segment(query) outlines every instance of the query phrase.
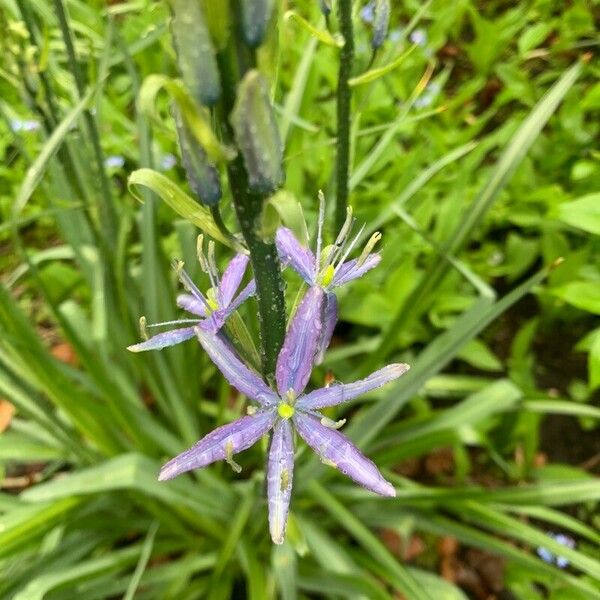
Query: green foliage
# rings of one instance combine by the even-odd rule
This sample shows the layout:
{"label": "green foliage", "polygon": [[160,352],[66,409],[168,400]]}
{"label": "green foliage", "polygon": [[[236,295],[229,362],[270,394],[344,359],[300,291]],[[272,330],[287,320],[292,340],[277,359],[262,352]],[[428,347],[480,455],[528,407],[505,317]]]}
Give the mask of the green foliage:
{"label": "green foliage", "polygon": [[[240,477],[221,464],[163,484],[155,480],[161,462],[194,443],[203,433],[240,415],[246,408],[193,342],[157,353],[131,355],[124,348],[138,340],[137,319],[167,320],[175,317],[176,276],[168,271],[171,259],[182,259],[195,281],[204,278],[195,260],[198,229],[220,242],[218,257],[224,260],[240,242],[221,228],[211,212],[190,198],[182,166],[165,167],[165,156],[178,154],[175,127],[160,89],[178,104],[190,129],[216,163],[232,164],[231,141],[213,133],[214,114],[200,113],[177,79],[177,59],[168,29],[168,3],[38,2],[0,0],[0,46],[5,60],[0,70],[0,243],[7,249],[0,260],[0,598],[255,598],[391,598],[465,598],[466,591],[440,578],[436,542],[449,536],[466,548],[493,555],[502,569],[503,586],[519,598],[600,598],[597,517],[600,487],[587,462],[598,450],[583,444],[596,433],[600,412],[591,400],[600,383],[600,331],[593,320],[600,311],[598,112],[600,105],[598,66],[584,55],[595,42],[593,6],[586,2],[532,1],[505,5],[471,0],[392,3],[390,35],[371,63],[371,32],[356,13],[350,200],[365,236],[383,231],[382,266],[340,294],[341,326],[313,382],[321,384],[329,371],[348,381],[391,357],[411,364],[411,371],[394,385],[327,415],[334,420],[353,414],[347,434],[379,464],[398,492],[397,499],[373,498],[300,450],[287,542],[274,548],[268,538],[262,489],[265,447],[242,453]],[[304,215],[314,231],[318,189],[335,196],[335,91],[341,41],[333,11],[327,26],[316,1],[297,0],[284,15],[276,2],[264,42],[249,58],[269,77],[284,154],[284,189],[266,201],[259,223],[266,237],[281,219],[305,239]],[[203,1],[203,42],[222,52],[234,30],[228,11]],[[569,441],[547,429],[553,418],[581,437],[582,457],[570,460]],[[413,535],[427,541],[424,552],[406,561],[388,539],[400,536],[406,546]],[[238,231],[229,189],[224,189],[222,217],[229,231]],[[542,561],[535,552],[540,546],[570,561],[567,570]],[[439,452],[450,458],[452,469],[422,471]],[[576,548],[563,547],[548,532],[564,531],[576,540]],[[6,400],[17,410],[4,431],[2,417]],[[244,307],[253,333],[257,328],[255,303]],[[427,34],[424,46],[409,41],[416,28]],[[124,166],[106,166],[105,157],[123,156]],[[412,479],[400,474],[416,463],[422,468]],[[199,83],[200,73],[189,69],[186,76]],[[67,26],[56,17],[63,5]],[[288,286],[290,306],[298,289]]]}

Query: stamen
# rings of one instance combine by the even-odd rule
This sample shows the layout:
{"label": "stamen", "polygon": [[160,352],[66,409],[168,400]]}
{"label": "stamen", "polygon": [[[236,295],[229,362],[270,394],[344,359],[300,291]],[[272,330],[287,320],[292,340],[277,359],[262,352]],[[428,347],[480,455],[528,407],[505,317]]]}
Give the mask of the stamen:
{"label": "stamen", "polygon": [[181,283],[185,290],[192,294],[194,297],[202,302],[210,309],[206,299],[191,279],[183,269],[184,265],[183,261],[179,260],[174,260],[172,263],[173,268],[174,268]]}
{"label": "stamen", "polygon": [[326,417],[322,417],[320,422],[324,426],[333,429],[339,429],[346,423],[346,419],[342,419],[337,421],[333,421],[333,420]]}
{"label": "stamen", "polygon": [[322,235],[323,227],[325,216],[325,198],[321,189],[318,193],[319,203],[318,230],[317,233],[317,242],[315,259],[315,280],[317,279],[320,269],[321,256],[322,240]]}
{"label": "stamen", "polygon": [[352,216],[353,214],[351,205],[347,207],[347,212],[345,221],[334,243],[331,247],[330,251],[325,264],[332,264],[335,262],[335,258],[334,253],[339,252],[345,241],[353,225],[353,220]]}
{"label": "stamen", "polygon": [[203,248],[204,234],[199,234],[197,240],[197,255],[199,263],[201,268],[204,273],[208,273],[208,263],[205,256]]}
{"label": "stamen", "polygon": [[198,319],[178,319],[180,320],[175,320],[145,325],[145,327],[149,328],[153,328],[163,326],[177,325],[190,324],[197,324],[201,321]]}
{"label": "stamen", "polygon": [[216,290],[219,285],[219,275],[216,263],[215,256],[215,245],[214,241],[210,240],[208,244],[208,256],[209,276],[211,280],[211,283]]}
{"label": "stamen", "polygon": [[365,227],[364,223],[357,235],[356,235],[348,246],[344,254],[338,263],[335,269],[335,273],[337,273],[340,267],[346,260],[346,259],[356,244],[362,233]]}
{"label": "stamen", "polygon": [[246,414],[249,416],[255,415],[257,411],[257,407],[250,405],[246,407]]}
{"label": "stamen", "polygon": [[242,468],[239,464],[234,461],[233,456],[233,444],[230,439],[226,444],[225,448],[226,456],[225,460],[227,464],[229,464],[232,469],[235,473],[241,473]]}
{"label": "stamen", "polygon": [[148,340],[149,337],[147,333],[146,328],[147,323],[146,321],[146,317],[142,315],[139,319],[139,321],[140,335],[143,340]]}
{"label": "stamen", "polygon": [[357,266],[362,266],[362,265],[375,246],[380,240],[382,238],[382,234],[379,232],[375,232],[371,237],[367,243],[358,259]]}

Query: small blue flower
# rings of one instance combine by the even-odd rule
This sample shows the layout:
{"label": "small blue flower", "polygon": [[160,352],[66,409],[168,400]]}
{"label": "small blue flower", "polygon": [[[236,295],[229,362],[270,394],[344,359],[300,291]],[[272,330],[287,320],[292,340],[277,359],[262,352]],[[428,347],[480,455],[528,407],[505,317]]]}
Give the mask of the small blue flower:
{"label": "small blue flower", "polygon": [[422,95],[416,99],[414,104],[416,108],[425,108],[432,105],[434,102],[441,89],[440,85],[436,82],[431,82],[425,89]]}
{"label": "small blue flower", "polygon": [[391,30],[389,34],[389,39],[392,43],[396,43],[400,41],[403,37],[403,32],[401,29],[397,28],[392,30]]}
{"label": "small blue flower", "polygon": [[125,160],[123,156],[117,155],[111,155],[106,158],[104,162],[105,167],[110,168],[121,168],[125,165]]}
{"label": "small blue flower", "polygon": [[364,6],[360,11],[360,16],[364,23],[372,24],[374,20],[375,16],[375,1],[373,0]]}
{"label": "small blue flower", "polygon": [[172,153],[167,153],[162,156],[160,160],[159,165],[160,170],[165,171],[172,169],[177,163],[177,159]]}
{"label": "small blue flower", "polygon": [[425,30],[421,29],[415,29],[410,35],[410,41],[418,46],[423,47],[427,44],[427,34]]}
{"label": "small blue flower", "polygon": [[[536,552],[540,558],[546,562],[557,566],[562,569],[566,568],[569,564],[569,560],[561,556],[555,556],[549,549],[542,547],[538,547]],[[569,548],[574,549],[576,546],[575,540],[565,534],[549,532],[546,534],[562,545]]]}
{"label": "small blue flower", "polygon": [[35,120],[25,120],[15,119],[11,121],[11,129],[15,132],[31,132],[39,130],[41,125],[39,121]]}

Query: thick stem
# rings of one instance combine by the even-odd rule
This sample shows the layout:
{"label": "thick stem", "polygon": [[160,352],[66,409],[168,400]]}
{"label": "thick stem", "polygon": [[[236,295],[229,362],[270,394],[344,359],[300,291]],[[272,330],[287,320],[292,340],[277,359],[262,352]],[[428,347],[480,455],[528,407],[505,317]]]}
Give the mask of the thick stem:
{"label": "thick stem", "polygon": [[269,380],[273,380],[277,358],[284,339],[286,330],[285,303],[283,291],[284,287],[278,256],[274,243],[262,241],[255,228],[260,222],[263,203],[263,198],[259,195],[248,192],[247,185],[247,176],[242,159],[239,155],[229,166],[228,171],[234,206],[243,236],[248,247],[257,289],[257,296],[259,316],[261,357],[264,376]]}
{"label": "thick stem", "polygon": [[336,166],[337,190],[334,224],[334,235],[343,225],[346,215],[346,208],[348,204],[349,188],[350,137],[351,121],[350,109],[351,105],[351,91],[348,81],[351,75],[354,53],[354,45],[352,19],[352,0],[339,0],[338,5],[340,29],[344,39],[344,45],[341,50],[338,77],[337,100],[337,162]]}
{"label": "thick stem", "polygon": [[[239,153],[236,158],[228,164],[228,174],[234,207],[242,233],[250,253],[250,258],[256,283],[260,332],[260,347],[263,375],[269,382],[273,382],[277,358],[285,337],[286,325],[284,286],[280,263],[274,242],[265,242],[258,233],[263,205],[264,197],[251,192],[248,187],[248,178],[242,157]],[[222,136],[230,143],[234,140],[229,118],[235,101],[236,88],[239,77],[236,58],[236,49],[231,45],[217,55],[222,85],[222,95],[219,118]]]}

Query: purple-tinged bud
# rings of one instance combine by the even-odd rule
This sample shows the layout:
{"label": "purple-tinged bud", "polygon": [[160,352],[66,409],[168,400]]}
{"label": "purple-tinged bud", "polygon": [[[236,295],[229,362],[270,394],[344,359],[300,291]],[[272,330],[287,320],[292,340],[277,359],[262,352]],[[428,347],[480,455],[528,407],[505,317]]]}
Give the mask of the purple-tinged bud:
{"label": "purple-tinged bud", "polygon": [[264,39],[272,12],[273,6],[273,0],[241,0],[242,31],[246,44],[252,48],[258,47]]}
{"label": "purple-tinged bud", "polygon": [[376,0],[374,9],[373,34],[371,44],[374,50],[378,49],[383,43],[387,34],[390,15],[390,4],[389,0]]}
{"label": "purple-tinged bud", "polygon": [[255,192],[269,194],[273,192],[282,184],[284,177],[282,165],[283,155],[281,141],[270,100],[266,84],[259,72],[251,69],[245,76],[238,88],[236,103],[231,116],[231,123],[233,127],[237,144],[241,152],[248,175],[250,189]]}
{"label": "purple-tinged bud", "polygon": [[179,111],[174,108],[174,114],[182,160],[188,183],[193,193],[201,203],[210,206],[216,205],[221,198],[222,194],[219,171],[210,161],[204,149],[187,126]]}
{"label": "purple-tinged bud", "polygon": [[332,9],[331,4],[331,0],[319,0],[319,2],[320,8],[323,14],[327,17],[330,15]]}
{"label": "purple-tinged bud", "polygon": [[217,102],[221,93],[221,87],[219,73],[215,53],[200,2],[196,0],[171,0],[171,5],[174,13],[171,24],[171,29],[177,56],[178,65],[185,85],[196,100],[201,104],[211,106]]}

